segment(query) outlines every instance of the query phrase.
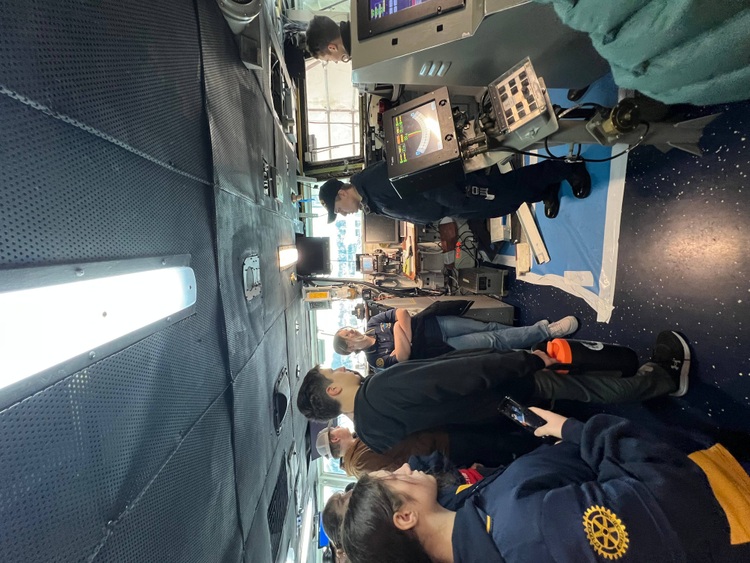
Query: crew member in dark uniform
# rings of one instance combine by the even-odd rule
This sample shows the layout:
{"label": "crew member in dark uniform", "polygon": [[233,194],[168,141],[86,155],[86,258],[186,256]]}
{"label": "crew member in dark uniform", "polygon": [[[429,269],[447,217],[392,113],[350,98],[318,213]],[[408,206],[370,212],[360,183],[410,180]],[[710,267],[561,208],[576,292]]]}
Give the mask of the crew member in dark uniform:
{"label": "crew member in dark uniform", "polygon": [[330,18],[323,16],[314,16],[308,25],[305,37],[307,49],[314,58],[322,61],[338,63],[351,61],[350,53],[351,51],[350,22],[343,21],[338,24]]}
{"label": "crew member in dark uniform", "polygon": [[[495,165],[484,171],[468,173],[459,183],[449,178],[442,183],[426,186],[424,190],[400,195],[389,180],[385,161],[376,162],[351,177],[349,185],[332,178],[321,186],[319,193],[320,202],[328,210],[328,222],[334,222],[337,213],[344,215],[360,211],[381,215],[418,224],[436,222],[445,217],[470,220],[498,217],[514,212],[524,202],[530,203],[544,201],[546,217],[556,218],[560,205],[559,193],[561,181],[566,180],[571,184],[574,196],[580,199],[588,197],[591,191],[591,180],[584,163],[570,164],[562,161],[547,160],[502,174]],[[471,186],[487,189],[494,199],[469,194]]]}

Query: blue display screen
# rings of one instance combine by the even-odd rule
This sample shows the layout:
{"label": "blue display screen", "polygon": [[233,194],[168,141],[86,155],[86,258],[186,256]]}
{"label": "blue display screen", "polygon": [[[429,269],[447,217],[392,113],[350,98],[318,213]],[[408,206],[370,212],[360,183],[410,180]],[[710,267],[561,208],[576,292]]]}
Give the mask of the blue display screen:
{"label": "blue display screen", "polygon": [[370,12],[370,19],[373,20],[381,18],[385,16],[393,14],[415,6],[427,0],[369,0]]}

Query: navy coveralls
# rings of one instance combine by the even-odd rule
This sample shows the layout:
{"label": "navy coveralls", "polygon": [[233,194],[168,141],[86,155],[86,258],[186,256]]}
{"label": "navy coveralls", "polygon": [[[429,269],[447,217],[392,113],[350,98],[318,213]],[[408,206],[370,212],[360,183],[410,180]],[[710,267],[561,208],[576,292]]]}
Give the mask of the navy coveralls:
{"label": "navy coveralls", "polygon": [[[442,185],[434,185],[423,191],[400,197],[389,180],[385,161],[379,161],[351,177],[350,182],[363,198],[363,206],[366,212],[387,216],[399,220],[420,224],[435,222],[446,216],[462,219],[484,219],[502,216],[514,212],[524,202],[537,202],[543,200],[550,185],[559,183],[570,175],[573,170],[570,164],[558,161],[546,160],[537,164],[528,166],[503,174],[495,166],[485,171],[469,173],[461,182],[447,181]],[[494,197],[493,201],[482,197],[466,195],[465,186],[487,187]]]}

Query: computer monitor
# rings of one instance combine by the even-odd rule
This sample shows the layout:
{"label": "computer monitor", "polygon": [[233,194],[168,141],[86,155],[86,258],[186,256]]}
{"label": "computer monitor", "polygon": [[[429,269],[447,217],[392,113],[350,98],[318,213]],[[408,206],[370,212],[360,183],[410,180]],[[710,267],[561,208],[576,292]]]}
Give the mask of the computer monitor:
{"label": "computer monitor", "polygon": [[400,241],[400,222],[391,218],[385,216],[373,214],[365,214],[363,217],[363,237],[365,243],[396,243]]}
{"label": "computer monitor", "polygon": [[298,259],[296,267],[297,274],[302,275],[306,275],[323,274],[327,275],[331,273],[330,256],[330,239],[327,237],[308,237],[298,234],[296,237],[296,245],[298,252]]}
{"label": "computer monitor", "polygon": [[357,23],[358,39],[361,40],[429,18],[440,15],[448,11],[457,9],[465,6],[465,0],[357,0]]}
{"label": "computer monitor", "polygon": [[396,144],[398,155],[398,162],[402,164],[443,149],[443,140],[438,117],[436,101],[432,99],[417,107],[393,117],[393,126],[396,137]]}
{"label": "computer monitor", "polygon": [[[421,181],[425,182],[424,172],[440,168],[439,175],[449,175],[462,174],[462,166],[450,101],[447,88],[444,87],[398,106],[384,113],[383,117],[388,175],[398,191],[400,181],[416,174],[421,174]],[[446,168],[441,168],[446,165],[451,165]]]}
{"label": "computer monitor", "polygon": [[356,266],[356,270],[364,274],[373,274],[377,272],[377,259],[375,256],[367,254],[356,254],[357,263]]}

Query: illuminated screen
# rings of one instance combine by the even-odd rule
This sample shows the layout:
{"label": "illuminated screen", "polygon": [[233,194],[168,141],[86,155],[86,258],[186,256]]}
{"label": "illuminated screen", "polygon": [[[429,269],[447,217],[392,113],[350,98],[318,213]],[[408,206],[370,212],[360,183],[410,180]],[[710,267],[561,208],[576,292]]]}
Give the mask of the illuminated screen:
{"label": "illuminated screen", "polygon": [[427,0],[369,0],[370,12],[370,19],[373,20],[402,11],[422,3]]}
{"label": "illuminated screen", "polygon": [[360,258],[361,262],[360,269],[363,273],[374,273],[375,271],[373,256],[361,256]]}
{"label": "illuminated screen", "polygon": [[434,100],[420,106],[393,118],[393,125],[399,164],[404,164],[416,158],[438,151],[443,148],[441,131],[435,102]]}

